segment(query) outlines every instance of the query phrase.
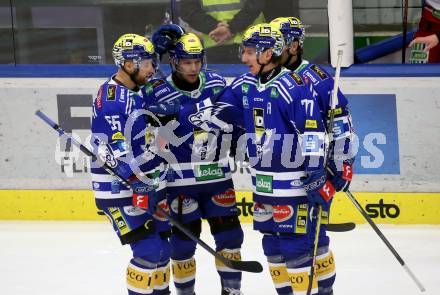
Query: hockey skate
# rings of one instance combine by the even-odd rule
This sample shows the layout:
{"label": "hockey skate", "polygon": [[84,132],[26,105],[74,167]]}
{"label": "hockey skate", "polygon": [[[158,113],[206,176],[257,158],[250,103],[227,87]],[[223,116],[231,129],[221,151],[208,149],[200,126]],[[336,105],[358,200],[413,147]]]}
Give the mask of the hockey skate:
{"label": "hockey skate", "polygon": [[240,290],[236,289],[228,288],[223,288],[222,291],[221,295],[243,295],[243,294]]}

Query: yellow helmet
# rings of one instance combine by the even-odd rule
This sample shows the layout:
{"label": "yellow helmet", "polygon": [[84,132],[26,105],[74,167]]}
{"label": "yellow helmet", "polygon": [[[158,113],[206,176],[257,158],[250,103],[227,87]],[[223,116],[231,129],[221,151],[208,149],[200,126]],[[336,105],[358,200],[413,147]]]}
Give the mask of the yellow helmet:
{"label": "yellow helmet", "polygon": [[296,17],[280,17],[271,21],[270,24],[276,26],[282,33],[284,37],[287,44],[289,44],[296,39],[299,43],[302,48],[304,42],[305,36],[305,28],[302,23],[300,19]]}
{"label": "yellow helmet", "polygon": [[177,59],[204,59],[205,53],[202,43],[198,36],[193,33],[185,33],[178,39],[174,47],[170,52],[171,56]]}
{"label": "yellow helmet", "polygon": [[263,23],[252,26],[245,31],[243,36],[242,45],[246,47],[255,47],[258,53],[260,53],[266,49],[271,48],[275,56],[281,56],[284,45],[284,40],[283,36],[281,32],[277,27],[272,25],[268,23]]}
{"label": "yellow helmet", "polygon": [[117,66],[123,66],[126,60],[132,60],[138,65],[141,60],[146,59],[152,59],[155,66],[156,62],[156,57],[153,43],[145,37],[135,34],[124,34],[116,41],[113,47],[112,53],[114,61]]}

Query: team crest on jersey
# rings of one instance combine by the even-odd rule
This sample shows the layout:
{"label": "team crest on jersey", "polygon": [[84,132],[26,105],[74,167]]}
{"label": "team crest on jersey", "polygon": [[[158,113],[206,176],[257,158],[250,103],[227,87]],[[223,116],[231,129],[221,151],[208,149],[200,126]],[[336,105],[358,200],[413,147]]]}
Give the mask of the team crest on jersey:
{"label": "team crest on jersey", "polygon": [[320,69],[317,65],[313,65],[309,68],[314,72],[323,80],[324,80],[328,78],[327,74]]}
{"label": "team crest on jersey", "polygon": [[241,86],[242,92],[242,93],[247,94],[249,90],[249,84],[244,84]]}
{"label": "team crest on jersey", "polygon": [[221,92],[222,88],[220,87],[216,87],[214,88],[213,89],[213,94],[215,95]]}
{"label": "team crest on jersey", "polygon": [[304,83],[300,76],[298,74],[293,72],[293,73],[290,74],[291,76],[298,85],[303,85]]}
{"label": "team crest on jersey", "polygon": [[277,89],[274,87],[272,87],[270,95],[271,98],[277,98],[279,97],[279,93]]}
{"label": "team crest on jersey", "polygon": [[107,89],[107,101],[115,101],[116,93],[116,86],[114,85],[109,85],[109,87]]}

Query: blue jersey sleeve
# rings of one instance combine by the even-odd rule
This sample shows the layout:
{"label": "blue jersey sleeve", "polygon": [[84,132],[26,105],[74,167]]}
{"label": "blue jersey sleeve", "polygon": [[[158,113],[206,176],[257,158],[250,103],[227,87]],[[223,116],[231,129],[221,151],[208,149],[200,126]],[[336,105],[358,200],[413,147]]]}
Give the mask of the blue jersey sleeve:
{"label": "blue jersey sleeve", "polygon": [[144,151],[145,137],[138,134],[145,134],[146,122],[143,114],[139,110],[142,104],[142,99],[128,90],[117,85],[104,84],[101,87],[95,100],[93,109],[92,128],[93,137],[92,139],[93,147],[101,159],[111,167],[115,169],[120,176],[127,178],[136,172],[142,172],[139,167],[142,163],[137,161]]}

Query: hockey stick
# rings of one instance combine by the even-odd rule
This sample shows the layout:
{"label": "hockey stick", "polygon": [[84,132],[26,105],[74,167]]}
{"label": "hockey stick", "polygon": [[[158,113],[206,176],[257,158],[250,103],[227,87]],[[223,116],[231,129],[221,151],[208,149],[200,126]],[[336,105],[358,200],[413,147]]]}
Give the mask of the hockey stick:
{"label": "hockey stick", "polygon": [[403,36],[402,43],[402,64],[405,64],[406,62],[405,58],[406,60],[407,35],[408,23],[407,25],[408,19],[408,0],[402,0],[402,32]]}
{"label": "hockey stick", "polygon": [[[360,204],[349,190],[345,191],[345,192],[348,197],[352,202],[358,210],[370,225],[376,233],[385,244],[394,256],[405,270],[415,283],[422,293],[426,290],[426,289],[407,265],[389,241],[385,236],[380,230],[374,222],[368,215]],[[328,169],[329,173],[334,173],[329,169]]]}
{"label": "hockey stick", "polygon": [[[338,94],[340,75],[341,67],[343,51],[342,49],[339,49],[337,53],[337,60],[335,76],[333,90],[331,98],[330,119],[327,128],[329,139],[329,145],[333,140],[334,112],[336,106],[337,92]],[[315,235],[313,251],[312,252],[312,264],[310,269],[308,287],[307,291],[307,295],[310,295],[313,283],[313,279],[314,275],[316,262],[317,258],[317,251],[319,238],[319,234],[321,225],[321,217],[322,207],[320,204],[318,207],[318,216]],[[327,164],[329,156],[329,153],[326,153],[323,166],[327,168]]]}
{"label": "hockey stick", "polygon": [[333,224],[328,224],[326,229],[327,231],[336,232],[347,232],[355,229],[356,226],[355,223],[349,222],[345,223]]}
{"label": "hockey stick", "polygon": [[[156,207],[158,211],[169,219],[169,221],[192,240],[218,259],[229,268],[242,271],[257,273],[262,272],[263,269],[261,264],[256,261],[238,261],[227,259],[218,253],[194,234],[181,223],[174,219],[170,214],[160,207]],[[70,135],[65,132],[61,127],[39,110],[37,110],[35,114],[56,131],[61,137],[63,135],[68,137],[72,143],[88,156],[92,157],[93,160],[100,159],[95,154]],[[124,185],[128,188],[132,188],[131,187],[128,181],[117,174],[114,169],[110,167],[107,163],[102,163],[104,169],[111,175],[115,177]]]}
{"label": "hockey stick", "polygon": [[391,252],[401,265],[406,271],[416,284],[422,293],[425,291],[425,288],[410,269],[395,249],[388,240],[383,234],[377,226],[367,214],[365,211],[349,190],[348,189],[345,193],[353,203],[355,206],[382,240],[386,245]]}

